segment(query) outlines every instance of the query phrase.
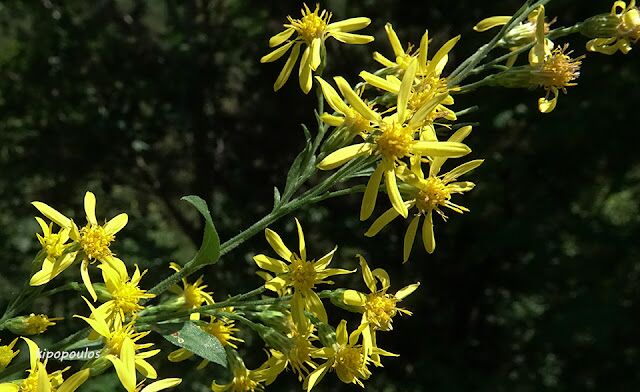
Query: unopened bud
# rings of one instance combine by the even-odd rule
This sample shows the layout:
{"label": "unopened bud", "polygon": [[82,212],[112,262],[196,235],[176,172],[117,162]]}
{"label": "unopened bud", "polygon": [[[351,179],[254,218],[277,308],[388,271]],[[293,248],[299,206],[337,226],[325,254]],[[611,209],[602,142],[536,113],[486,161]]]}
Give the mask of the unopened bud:
{"label": "unopened bud", "polygon": [[586,20],[580,25],[579,32],[584,36],[591,38],[603,38],[616,37],[618,34],[618,28],[620,21],[617,16],[609,14],[601,14],[592,17]]}

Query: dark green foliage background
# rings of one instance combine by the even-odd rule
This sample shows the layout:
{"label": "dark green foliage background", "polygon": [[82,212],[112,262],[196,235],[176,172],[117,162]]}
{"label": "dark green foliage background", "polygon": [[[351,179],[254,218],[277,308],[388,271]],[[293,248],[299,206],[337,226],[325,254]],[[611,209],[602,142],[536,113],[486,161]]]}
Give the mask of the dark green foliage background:
{"label": "dark green foliage background", "polygon": [[[473,212],[436,223],[437,251],[429,256],[418,246],[410,262],[401,266],[401,241],[405,226],[398,222],[372,240],[362,237],[367,225],[358,221],[359,196],[333,200],[297,213],[305,228],[311,253],[318,257],[339,243],[335,265],[354,267],[356,252],[363,252],[371,264],[388,269],[397,288],[419,279],[423,286],[405,302],[415,316],[396,320],[394,332],[380,336],[380,345],[402,356],[385,362],[366,385],[370,391],[631,391],[640,386],[640,287],[639,232],[640,166],[637,143],[639,47],[626,56],[587,55],[579,85],[570,89],[552,114],[542,116],[534,109],[540,91],[482,90],[457,99],[457,109],[479,103],[481,110],[463,120],[481,123],[468,140],[474,158],[486,158],[486,163],[469,177],[479,186],[460,202]],[[115,247],[122,259],[150,270],[143,281],[147,288],[169,274],[168,261],[188,261],[200,240],[199,215],[178,198],[193,193],[208,201],[223,242],[269,211],[273,185],[281,187],[288,165],[304,143],[300,123],[313,124],[313,95],[303,96],[293,79],[276,95],[271,87],[283,62],[260,66],[259,60],[287,14],[297,15],[298,2],[185,0],[146,1],[102,0],[90,1],[0,1],[0,302],[3,307],[28,276],[29,263],[38,248],[32,200],[43,200],[82,221],[82,195],[90,189],[98,196],[98,217],[111,217],[123,210],[131,219]],[[342,74],[353,82],[360,69],[374,70],[371,51],[391,52],[382,28],[387,20],[394,24],[403,42],[417,42],[426,27],[436,47],[457,33],[464,35],[449,62],[457,64],[491,36],[470,31],[479,18],[515,12],[521,1],[479,2],[457,0],[413,2],[385,0],[336,1],[326,3],[337,19],[365,15],[375,20],[368,30],[377,40],[366,48],[329,43],[329,74]],[[217,300],[261,284],[250,257],[269,248],[259,235],[206,270],[205,277]],[[87,311],[76,292],[38,300],[33,311],[68,317],[41,340],[43,348],[84,325],[70,314]],[[610,9],[611,1],[552,1],[547,9],[561,27]],[[184,376],[183,391],[206,390],[220,369],[194,370],[195,362],[170,365],[156,359],[161,376]],[[244,353],[251,368],[265,358],[256,339],[247,333]],[[292,218],[274,225],[290,244],[295,241]],[[271,390],[299,390],[292,375],[284,375]],[[90,391],[114,390],[113,375],[81,390]],[[318,390],[353,390],[357,387],[339,385],[332,375]],[[364,290],[360,277],[353,275],[337,282]],[[357,318],[330,309],[334,323],[347,316],[354,327]],[[576,54],[584,53],[584,38],[570,39]],[[51,284],[78,279],[77,267]],[[160,337],[156,343],[171,349]],[[2,342],[12,337],[3,331]]]}

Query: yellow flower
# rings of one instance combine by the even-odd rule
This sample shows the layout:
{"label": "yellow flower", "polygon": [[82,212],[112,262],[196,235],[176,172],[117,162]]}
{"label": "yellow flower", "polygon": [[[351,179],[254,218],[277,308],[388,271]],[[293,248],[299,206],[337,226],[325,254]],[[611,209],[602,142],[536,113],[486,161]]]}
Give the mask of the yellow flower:
{"label": "yellow flower", "polygon": [[[371,373],[367,367],[370,360],[364,346],[358,343],[362,335],[362,331],[366,328],[366,324],[361,324],[359,328],[354,331],[347,337],[347,324],[345,320],[342,320],[336,330],[336,341],[331,347],[326,347],[319,352],[317,357],[326,359],[325,363],[317,367],[307,378],[304,383],[304,387],[308,392],[317,385],[329,370],[334,370],[341,381],[348,384],[351,383],[364,387],[362,380],[366,380],[370,377]],[[379,355],[395,355],[375,347],[372,352]]]}
{"label": "yellow flower", "polygon": [[[446,158],[436,158],[431,161],[429,174],[426,179],[421,167],[421,160],[416,159],[412,163],[410,172],[403,171],[400,175],[403,180],[409,187],[408,193],[411,197],[405,204],[408,209],[416,207],[417,212],[411,221],[404,238],[404,246],[403,259],[405,263],[409,258],[421,216],[425,217],[422,229],[422,237],[425,248],[430,254],[435,248],[432,214],[434,210],[446,221],[447,217],[440,207],[446,207],[460,214],[469,210],[450,201],[452,194],[468,192],[476,185],[470,182],[457,182],[456,179],[479,166],[484,160],[474,160],[461,165],[442,175],[438,174],[441,167],[446,162]],[[370,237],[375,236],[379,231],[400,215],[392,208],[384,213],[373,223],[364,235]],[[448,140],[463,140],[471,131],[471,127],[467,126],[460,129],[453,134]]]}
{"label": "yellow flower", "polygon": [[[403,60],[396,66],[402,68],[402,73],[407,70],[413,61],[417,60],[417,67],[414,81],[409,87],[407,102],[407,109],[408,113],[414,113],[437,98],[441,100],[423,121],[433,122],[436,118],[456,119],[455,113],[445,106],[453,104],[455,99],[448,93],[456,88],[448,88],[447,79],[441,75],[448,61],[448,55],[460,39],[460,36],[454,37],[444,44],[435,54],[432,59],[428,61],[428,32],[425,32],[421,39],[420,47],[414,54],[406,53],[402,56]],[[399,96],[402,85],[402,81],[393,75],[388,75],[384,78],[363,70],[359,75],[369,84],[373,86]],[[399,45],[397,38],[389,24],[388,29],[393,33],[394,41]],[[386,66],[394,65],[390,63]],[[398,50],[402,50],[401,46]]]}
{"label": "yellow flower", "polygon": [[403,47],[391,23],[385,23],[385,31],[392,48],[394,55],[394,62],[377,51],[373,53],[373,59],[385,67],[390,68],[394,68],[400,71],[408,68],[410,62],[415,55],[412,51],[413,47],[409,45],[406,51]]}
{"label": "yellow flower", "polygon": [[381,118],[378,114],[372,111],[355,93],[344,79],[339,77],[334,79],[350,104],[363,116],[376,124],[370,136],[365,142],[344,147],[328,155],[317,165],[320,170],[331,170],[361,156],[375,156],[377,165],[368,182],[362,201],[360,215],[361,220],[367,219],[373,211],[381,181],[384,175],[386,189],[391,203],[398,213],[405,217],[408,213],[399,191],[396,180],[396,168],[405,164],[403,161],[417,155],[428,155],[434,157],[459,157],[467,154],[471,151],[466,145],[456,142],[445,142],[416,140],[426,119],[441,102],[445,98],[444,94],[434,98],[414,112],[409,111],[408,104],[419,62],[414,58],[404,74],[397,98],[396,112]]}
{"label": "yellow flower", "polygon": [[[579,77],[582,56],[574,59],[569,56],[571,52],[567,52],[568,44],[561,48],[556,48],[552,51],[545,36],[544,19],[544,8],[540,7],[539,11],[537,16],[538,20],[536,28],[536,42],[529,55],[529,62],[533,68],[530,79],[531,84],[543,87],[546,91],[546,96],[539,99],[538,102],[539,111],[543,113],[549,113],[555,109],[560,90],[566,94],[566,87],[573,86],[577,84],[572,82]],[[554,96],[549,100],[550,94]]]}
{"label": "yellow flower", "polygon": [[12,332],[19,335],[34,335],[43,333],[50,327],[56,324],[55,322],[64,319],[62,318],[50,318],[46,315],[42,314],[36,314],[32,313],[28,316],[21,316],[8,320],[6,326]]}
{"label": "yellow flower", "polygon": [[229,391],[234,392],[249,392],[264,391],[264,385],[269,378],[269,365],[271,364],[268,359],[260,368],[253,370],[247,369],[244,363],[235,351],[228,355],[229,363],[233,377],[229,383],[225,384],[219,384],[215,381],[212,383],[211,388],[213,392],[225,392]]}
{"label": "yellow flower", "polygon": [[[289,24],[284,24],[285,30],[270,38],[269,47],[279,47],[261,58],[261,64],[276,61],[291,49],[290,54],[274,85],[274,91],[279,90],[288,79],[294,66],[298,59],[302,46],[306,45],[300,62],[299,73],[300,87],[305,94],[309,92],[312,86],[312,73],[317,70],[323,60],[325,40],[330,37],[347,44],[365,44],[373,41],[373,37],[365,35],[353,34],[352,32],[362,29],[370,24],[370,19],[363,17],[351,18],[338,22],[330,23],[331,13],[325,10],[320,11],[318,4],[313,12],[305,3],[301,10],[302,16],[299,20],[288,16]],[[295,39],[290,38],[296,33]]]}
{"label": "yellow flower", "polygon": [[599,38],[595,38],[587,42],[586,46],[587,50],[612,55],[619,50],[626,55],[632,48],[632,43],[637,42],[640,38],[640,11],[636,6],[636,0],[631,0],[628,5],[623,1],[615,1],[612,8],[610,15],[615,17],[617,24],[615,30],[615,35],[609,37]]}
{"label": "yellow flower", "polygon": [[[234,321],[223,317],[221,318],[217,318],[211,315],[209,323],[202,326],[203,330],[218,339],[223,346],[228,346],[236,349],[239,347],[233,342],[243,342],[245,341],[233,335],[240,331],[240,329],[236,328]],[[229,313],[233,312],[233,308],[222,308],[221,311],[229,312]]]}
{"label": "yellow flower", "polygon": [[21,338],[26,342],[29,348],[30,362],[30,368],[28,371],[28,376],[24,379],[15,381],[11,383],[4,383],[0,384],[0,391],[5,392],[73,392],[87,380],[90,374],[90,370],[86,369],[79,371],[71,376],[66,380],[63,379],[62,373],[68,370],[69,367],[54,372],[49,374],[46,369],[46,360],[44,363],[40,361],[39,352],[39,348],[36,343],[25,337]]}
{"label": "yellow flower", "polygon": [[[80,246],[80,255],[82,259],[81,270],[82,279],[93,300],[97,299],[88,271],[88,265],[96,260],[102,263],[109,264],[112,268],[123,276],[126,276],[126,269],[123,262],[114,256],[110,248],[111,243],[115,240],[115,235],[127,224],[128,218],[127,214],[121,213],[103,225],[99,225],[95,214],[96,200],[93,193],[87,192],[84,198],[84,207],[88,223],[80,229],[71,219],[44,203],[36,201],[32,203],[43,215],[64,229],[68,230],[70,238]],[[58,269],[57,273],[63,272]]]}
{"label": "yellow flower", "polygon": [[[201,276],[193,283],[189,283],[186,278],[182,278],[183,287],[182,288],[175,284],[170,290],[171,292],[180,296],[180,301],[184,302],[184,307],[187,309],[193,309],[201,306],[205,304],[209,305],[214,303],[211,292],[204,291],[208,287],[203,280],[203,276]],[[180,266],[175,263],[170,263],[170,268],[178,272],[181,270]],[[191,313],[191,319],[199,319],[199,313]]]}
{"label": "yellow flower", "polygon": [[77,252],[71,251],[68,242],[70,229],[66,228],[62,228],[58,233],[53,232],[52,224],[47,225],[42,218],[36,217],[37,222],[43,231],[43,235],[37,234],[37,237],[45,253],[45,257],[40,271],[36,272],[30,279],[30,285],[35,286],[39,286],[49,282],[67,268],[76,258]]}
{"label": "yellow flower", "polygon": [[[392,330],[392,320],[398,313],[410,315],[413,313],[405,309],[397,307],[397,303],[401,301],[416,290],[421,283],[416,283],[406,286],[398,291],[394,294],[388,294],[387,291],[390,286],[390,281],[388,273],[384,270],[380,268],[371,271],[366,261],[362,256],[358,255],[360,262],[361,270],[365,283],[370,291],[369,295],[355,290],[346,290],[343,294],[343,302],[357,311],[363,314],[361,324],[366,325],[362,332],[363,336],[363,344],[367,353],[372,353],[375,346],[376,348],[376,330],[387,331]],[[379,366],[379,354],[372,358],[374,363]],[[382,287],[378,290],[377,283],[378,279]]]}
{"label": "yellow flower", "polygon": [[83,297],[92,312],[89,318],[77,315],[73,316],[86,321],[96,333],[104,338],[105,344],[103,351],[107,354],[107,358],[113,363],[123,386],[129,391],[136,388],[136,384],[135,371],[132,376],[129,370],[132,362],[134,368],[141,372],[145,378],[156,379],[158,374],[151,364],[145,360],[159,353],[159,349],[140,352],[137,350],[144,350],[154,345],[151,343],[136,343],[141,339],[148,335],[151,331],[136,332],[134,328],[134,321],[125,325],[119,324],[110,325],[107,321],[107,316],[102,309],[95,309],[87,299]]}
{"label": "yellow flower", "polygon": [[146,270],[142,274],[136,264],[134,274],[129,278],[128,274],[123,277],[122,275],[113,269],[107,264],[102,264],[100,267],[107,290],[112,298],[98,307],[98,311],[106,315],[106,320],[109,325],[120,325],[124,322],[126,317],[132,316],[144,308],[139,302],[156,296],[139,288],[140,281]]}
{"label": "yellow flower", "polygon": [[13,350],[13,349],[18,339],[19,338],[15,338],[10,344],[0,346],[0,371],[4,370],[12,360],[16,356],[19,354],[20,350]]}
{"label": "yellow flower", "polygon": [[[344,128],[352,137],[358,135],[365,137],[368,132],[372,130],[371,120],[372,116],[365,117],[343,100],[332,86],[317,75],[316,79],[320,85],[324,96],[329,105],[338,115],[323,113],[321,116],[322,121],[331,126]],[[346,97],[350,92],[341,90],[341,93]],[[338,87],[344,88],[344,84],[339,84]],[[370,104],[363,103],[370,108]]]}
{"label": "yellow flower", "polygon": [[307,259],[307,253],[304,235],[299,221],[295,219],[298,231],[299,253],[297,254],[290,251],[277,233],[269,229],[264,230],[267,241],[273,249],[284,261],[261,254],[253,258],[258,267],[276,274],[276,276],[264,284],[266,288],[277,293],[290,286],[294,291],[292,303],[300,302],[303,309],[307,310],[323,321],[327,322],[327,315],[321,300],[314,290],[317,284],[329,284],[334,283],[325,279],[335,275],[351,273],[355,271],[340,269],[327,268],[337,248],[335,248],[317,261]]}
{"label": "yellow flower", "polygon": [[[414,51],[412,46],[408,45],[406,52],[396,34],[391,24],[389,22],[384,26],[395,56],[395,61],[390,60],[376,51],[374,54],[374,59],[386,68],[390,68],[396,71],[396,74],[401,75],[408,69],[413,59],[418,59],[418,68],[415,74],[419,77],[425,77],[429,76],[439,78],[448,61],[448,55],[459,40],[461,36],[456,36],[445,43],[436,53],[431,60],[427,60],[428,54],[429,35],[427,30],[422,36],[418,50]],[[393,92],[398,89],[400,82],[398,78],[393,76],[383,79],[367,72],[363,71],[360,75],[371,84],[384,90]],[[373,82],[369,82],[370,77]]]}

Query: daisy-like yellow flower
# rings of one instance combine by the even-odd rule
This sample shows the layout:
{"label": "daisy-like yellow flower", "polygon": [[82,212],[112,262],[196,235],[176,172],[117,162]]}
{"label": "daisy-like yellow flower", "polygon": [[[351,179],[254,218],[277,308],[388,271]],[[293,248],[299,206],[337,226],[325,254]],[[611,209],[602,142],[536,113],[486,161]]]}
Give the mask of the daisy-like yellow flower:
{"label": "daisy-like yellow flower", "polygon": [[[183,304],[186,309],[194,309],[203,305],[209,305],[214,303],[211,292],[204,291],[208,286],[204,283],[203,276],[201,276],[193,283],[189,283],[186,278],[182,278],[182,287],[175,285],[168,290],[179,296],[179,301]],[[177,263],[170,263],[170,268],[178,272],[182,269]],[[192,320],[196,320],[200,317],[199,313],[191,313],[190,317]]]}
{"label": "daisy-like yellow flower", "polygon": [[327,315],[321,300],[314,290],[315,286],[319,284],[329,284],[334,283],[326,279],[335,275],[346,274],[355,272],[343,269],[327,268],[337,248],[335,248],[317,261],[307,259],[307,250],[303,230],[297,218],[295,220],[298,232],[299,248],[298,254],[292,252],[284,243],[279,235],[271,229],[266,228],[265,233],[266,240],[272,248],[284,261],[261,254],[253,258],[258,267],[276,274],[274,278],[265,283],[266,288],[277,293],[288,287],[293,288],[294,292],[292,300],[294,304],[300,302],[303,309],[307,310],[323,321],[327,322]]}
{"label": "daisy-like yellow flower", "polygon": [[120,325],[124,322],[126,317],[132,316],[144,308],[140,303],[141,300],[150,299],[156,296],[147,292],[139,287],[141,278],[147,271],[141,272],[136,264],[135,271],[131,277],[127,275],[123,276],[112,268],[107,263],[100,266],[102,273],[106,288],[112,298],[98,307],[98,311],[106,315],[106,320],[109,325]]}
{"label": "daisy-like yellow flower", "polygon": [[15,338],[12,342],[7,345],[0,345],[0,371],[6,368],[13,359],[13,358],[19,354],[20,350],[12,350],[17,342],[18,338]]}
{"label": "daisy-like yellow flower", "polygon": [[[406,286],[393,294],[386,293],[390,286],[390,281],[388,273],[384,270],[380,268],[374,269],[372,272],[363,256],[358,255],[362,274],[366,285],[370,292],[369,294],[362,293],[355,290],[345,290],[343,294],[343,302],[350,307],[363,314],[361,322],[366,327],[362,330],[363,338],[363,344],[367,353],[372,353],[375,346],[376,348],[376,331],[388,331],[392,329],[392,320],[398,313],[402,314],[411,315],[412,313],[405,309],[397,307],[397,304],[412,293],[419,287],[420,283],[416,283]],[[379,356],[377,355],[372,361],[379,366]],[[378,290],[377,280],[382,285]]]}
{"label": "daisy-like yellow flower", "polygon": [[[438,97],[442,100],[429,115],[425,120],[431,122],[437,118],[456,119],[455,113],[444,105],[452,105],[455,101],[449,92],[456,89],[448,87],[447,79],[441,75],[448,61],[448,55],[460,39],[460,36],[454,37],[444,44],[434,55],[432,59],[428,61],[428,44],[430,39],[426,30],[421,39],[419,49],[414,53],[405,53],[401,46],[393,50],[403,51],[402,60],[397,67],[402,69],[402,73],[408,69],[414,59],[417,60],[417,68],[415,72],[415,79],[408,94],[407,103],[407,109],[408,113],[414,113]],[[398,96],[403,82],[394,75],[388,75],[384,78],[363,70],[360,75],[368,84]],[[394,47],[400,44],[392,28],[388,25],[388,31],[392,33],[390,39]],[[394,65],[384,62],[389,66]]]}
{"label": "daisy-like yellow flower", "polygon": [[135,343],[127,337],[122,340],[120,351],[118,356],[111,354],[107,355],[106,359],[112,363],[116,371],[118,377],[122,384],[128,392],[153,392],[166,389],[171,388],[180,384],[182,380],[179,378],[170,378],[156,381],[146,386],[143,385],[145,380],[137,384],[136,376],[136,372],[138,364],[135,359],[136,355],[135,350]]}
{"label": "daisy-like yellow flower", "polygon": [[315,327],[304,314],[304,310],[299,303],[292,303],[291,312],[288,316],[288,330],[287,335],[290,345],[288,350],[284,352],[280,352],[275,350],[271,350],[270,364],[274,377],[288,367],[297,375],[299,381],[303,381],[313,369],[317,369],[317,365],[312,358],[317,357],[321,350],[312,344],[319,339],[314,333]]}
{"label": "daisy-like yellow flower", "polygon": [[[415,207],[417,211],[410,223],[404,238],[403,260],[406,262],[409,258],[415,237],[421,218],[424,217],[424,222],[422,228],[422,239],[427,252],[432,253],[435,248],[435,242],[432,216],[434,211],[446,221],[447,217],[441,208],[446,207],[458,213],[469,212],[467,208],[451,202],[451,194],[462,193],[472,190],[475,185],[471,182],[462,182],[456,181],[458,178],[481,165],[484,160],[474,160],[463,164],[442,175],[437,174],[446,160],[442,158],[437,158],[431,161],[429,175],[425,177],[421,165],[421,160],[413,160],[410,171],[407,170],[400,174],[402,179],[410,187],[407,193],[411,196],[405,204],[409,209]],[[364,236],[372,237],[400,215],[392,208],[381,215],[370,227]],[[463,127],[452,135],[449,140],[463,140],[471,131],[471,127]]]}
{"label": "daisy-like yellow flower", "polygon": [[[115,236],[126,224],[128,220],[127,214],[121,213],[103,225],[98,224],[95,212],[96,203],[95,194],[87,192],[84,198],[84,207],[88,223],[80,229],[72,220],[46,204],[38,201],[31,202],[43,215],[64,229],[68,230],[70,238],[79,245],[79,255],[82,259],[81,274],[84,284],[95,302],[97,296],[91,282],[88,270],[88,264],[97,261],[108,264],[122,276],[126,276],[126,269],[123,262],[114,255],[110,248],[111,243],[115,240]],[[57,273],[63,272],[59,267]]]}
{"label": "daisy-like yellow flower", "polygon": [[229,383],[225,384],[219,384],[215,381],[212,383],[211,388],[213,392],[253,392],[264,391],[264,386],[270,378],[269,374],[270,368],[270,363],[268,359],[264,364],[257,369],[253,370],[249,370],[235,351],[228,354],[229,364],[233,377]]}
{"label": "daisy-like yellow flower", "polygon": [[[368,368],[370,359],[363,345],[359,343],[362,332],[367,326],[362,323],[359,328],[347,336],[347,324],[345,320],[342,320],[336,330],[336,341],[331,347],[326,347],[319,352],[318,357],[326,359],[326,362],[316,368],[305,380],[304,387],[307,391],[311,391],[321,380],[329,370],[334,370],[341,381],[348,384],[352,383],[364,387],[362,381],[370,378],[371,372]],[[372,351],[379,355],[394,355],[376,347]]]}
{"label": "daisy-like yellow flower", "polygon": [[391,23],[385,23],[385,31],[392,48],[394,56],[393,61],[389,59],[380,53],[375,51],[373,55],[373,59],[385,67],[394,69],[400,72],[407,69],[414,55],[412,52],[413,47],[409,44],[406,52],[403,47]]}
{"label": "daisy-like yellow flower", "polygon": [[39,356],[39,349],[36,343],[25,337],[21,338],[27,343],[29,349],[30,361],[30,368],[28,371],[28,375],[25,379],[14,381],[10,383],[0,383],[0,391],[5,392],[73,392],[85,382],[89,377],[90,373],[90,369],[84,369],[74,374],[65,380],[61,374],[69,369],[69,367],[53,372],[49,374],[46,369],[47,361],[41,362]]}
{"label": "daisy-like yellow flower", "polygon": [[53,230],[52,224],[47,225],[43,219],[36,217],[37,222],[43,231],[43,235],[37,234],[37,237],[45,253],[45,257],[40,271],[36,272],[30,279],[30,285],[35,286],[40,286],[50,281],[67,268],[76,258],[77,252],[70,250],[70,244],[66,242],[69,240],[69,228],[62,228],[57,234]]}
{"label": "daisy-like yellow flower", "polygon": [[[535,42],[538,29],[538,23],[540,23],[545,35],[549,32],[550,26],[555,21],[546,22],[544,18],[544,6],[541,6],[528,15],[527,19],[509,30],[505,35],[497,44],[507,48],[511,51],[516,51],[523,47]],[[492,29],[496,27],[500,27],[508,23],[512,17],[510,16],[493,16],[482,20],[475,25],[474,30],[478,32],[483,32]],[[517,53],[509,58],[506,65],[510,67],[517,61]],[[553,49],[553,43],[549,40],[545,40],[549,49]],[[538,18],[541,12],[543,13],[543,18]]]}
{"label": "daisy-like yellow flower", "polygon": [[360,114],[374,122],[375,127],[369,138],[363,142],[344,147],[328,155],[317,165],[320,170],[331,170],[356,158],[364,156],[376,156],[376,167],[368,182],[362,201],[360,215],[361,220],[367,219],[373,211],[383,175],[390,202],[399,214],[406,218],[408,212],[397,185],[395,172],[397,167],[406,164],[403,160],[407,160],[416,155],[426,155],[434,157],[457,157],[465,155],[471,151],[466,145],[456,142],[444,142],[415,140],[426,119],[444,99],[443,95],[436,97],[414,112],[408,110],[408,103],[418,66],[418,61],[414,59],[404,74],[398,94],[396,112],[383,118],[370,109],[351,88],[343,78],[337,77],[335,80],[348,101]]}
{"label": "daisy-like yellow flower", "polygon": [[42,314],[36,314],[32,313],[29,315],[16,317],[7,321],[6,328],[18,335],[35,335],[43,333],[50,327],[55,325],[57,321],[64,319],[60,317],[50,318],[46,315]]}
{"label": "daisy-like yellow flower", "polygon": [[[94,308],[88,300],[83,297],[91,311],[91,317],[86,317],[75,315],[73,316],[84,320],[99,335],[103,337],[105,342],[103,353],[111,357],[111,362],[116,366],[114,362],[113,357],[120,359],[120,366],[124,364],[128,367],[133,360],[134,366],[145,378],[153,379],[157,379],[157,373],[153,366],[145,360],[159,353],[159,349],[144,351],[140,351],[151,347],[154,343],[138,343],[138,341],[148,335],[151,331],[135,332],[133,321],[125,325],[119,324],[110,325],[107,321],[107,315],[103,310]],[[136,382],[135,373],[132,378],[130,371],[120,372],[116,369],[123,386],[129,390],[136,387]],[[124,349],[125,345],[133,345],[133,350],[129,347]]]}
{"label": "daisy-like yellow flower", "polygon": [[[545,36],[544,17],[544,8],[540,7],[537,17],[538,21],[536,27],[536,42],[529,55],[529,61],[532,68],[530,79],[531,84],[543,87],[546,91],[546,96],[539,99],[538,102],[539,111],[543,113],[549,113],[555,109],[560,90],[566,94],[566,87],[577,85],[573,81],[579,77],[582,56],[575,58],[570,57],[571,52],[567,52],[568,44],[561,48],[555,48],[552,52]],[[549,100],[550,94],[554,96]]]}
{"label": "daisy-like yellow flower", "polygon": [[[352,18],[330,24],[331,13],[325,10],[320,11],[319,5],[312,11],[305,3],[301,12],[302,16],[299,20],[288,16],[289,23],[284,24],[285,30],[270,38],[269,47],[279,47],[261,58],[261,64],[276,61],[291,49],[289,56],[274,85],[274,91],[279,90],[288,79],[300,55],[301,47],[305,47],[299,66],[299,81],[301,89],[305,94],[309,92],[312,86],[312,73],[317,70],[323,60],[326,39],[332,37],[341,42],[349,44],[366,44],[374,40],[372,36],[351,33],[367,26],[372,22],[369,18],[362,17]],[[295,38],[291,38],[295,33]]]}
{"label": "daisy-like yellow flower", "polygon": [[[330,107],[335,110],[337,115],[326,113],[321,114],[322,121],[331,126],[345,129],[350,136],[349,141],[358,135],[365,137],[373,129],[371,119],[378,118],[374,115],[375,111],[371,108],[371,112],[367,111],[368,117],[364,116],[358,111],[345,102],[331,85],[318,76],[315,77],[320,86],[324,96]],[[346,90],[341,92],[345,97],[350,93]],[[372,106],[363,101],[364,105],[370,108]],[[344,83],[337,86],[344,88]]]}
{"label": "daisy-like yellow flower", "polygon": [[587,42],[586,46],[587,50],[601,53],[611,55],[615,53],[619,50],[626,55],[632,48],[632,44],[636,43],[640,38],[640,11],[636,6],[636,0],[631,0],[628,5],[625,1],[615,1],[612,7],[610,15],[612,17],[610,23],[613,25],[609,37],[595,38]]}
{"label": "daisy-like yellow flower", "polygon": [[[403,75],[405,70],[407,70],[414,58],[418,58],[418,68],[416,72],[416,76],[434,76],[439,78],[448,61],[448,55],[459,40],[461,36],[457,36],[445,43],[436,53],[430,61],[427,59],[428,55],[429,34],[426,30],[420,41],[420,45],[417,50],[413,51],[413,47],[410,43],[405,50],[391,24],[387,23],[385,26],[385,30],[395,56],[395,61],[390,60],[378,52],[374,52],[374,60],[387,68],[394,70],[397,75]],[[361,76],[367,81],[371,78],[370,84],[387,91],[397,90],[400,84],[398,78],[394,76],[390,76],[384,79],[375,76],[367,72],[361,72]],[[389,84],[385,83],[386,80]]]}

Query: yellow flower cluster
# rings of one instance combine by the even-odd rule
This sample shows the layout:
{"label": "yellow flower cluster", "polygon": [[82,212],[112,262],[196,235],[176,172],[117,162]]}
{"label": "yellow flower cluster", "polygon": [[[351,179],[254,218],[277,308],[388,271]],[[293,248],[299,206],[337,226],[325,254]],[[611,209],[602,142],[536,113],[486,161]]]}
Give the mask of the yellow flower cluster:
{"label": "yellow flower cluster", "polygon": [[[48,205],[37,201],[32,203],[51,223],[39,217],[35,218],[43,233],[36,235],[42,247],[41,268],[30,279],[31,286],[41,286],[51,281],[76,261],[81,262],[81,277],[88,292],[93,300],[102,302],[96,309],[90,301],[83,297],[91,311],[89,317],[75,316],[87,322],[93,331],[88,338],[104,340],[103,358],[96,360],[112,364],[122,384],[128,392],[156,391],[179,385],[182,379],[172,378],[160,380],[144,386],[144,381],[138,384],[136,372],[140,372],[146,379],[157,379],[157,372],[146,359],[157,354],[160,350],[146,350],[153,344],[138,342],[151,331],[137,332],[135,323],[138,313],[145,309],[144,302],[156,296],[139,287],[144,273],[136,265],[131,275],[122,260],[116,257],[112,249],[116,234],[126,225],[128,218],[123,212],[104,224],[99,223],[95,215],[96,200],[93,193],[87,192],[84,199],[84,207],[87,223],[84,227],[78,227],[74,221]],[[25,337],[31,356],[31,369],[27,378],[18,383],[0,385],[1,390],[39,391],[73,391],[89,378],[90,368],[82,370],[63,382],[62,373],[70,368],[48,374],[45,369],[46,363],[39,362],[37,345]],[[50,318],[45,315],[31,315],[10,319],[5,326],[16,334],[25,335],[40,334],[61,318]],[[18,352],[13,350],[16,339],[11,344],[0,348],[0,363],[5,367]],[[103,282],[94,286],[90,277],[89,264],[98,262]],[[53,223],[60,227],[59,232],[54,230]],[[197,290],[188,290],[193,298]],[[104,370],[105,365],[95,365]]]}
{"label": "yellow flower cluster", "polygon": [[[334,78],[340,94],[326,81],[317,77],[325,99],[335,113],[322,115],[322,119],[329,125],[336,127],[335,132],[350,132],[353,136],[348,143],[325,156],[317,166],[322,170],[331,170],[360,157],[371,157],[374,167],[366,186],[360,209],[360,220],[366,220],[371,216],[375,208],[380,186],[384,179],[384,187],[392,207],[375,221],[365,235],[372,236],[397,217],[409,218],[409,209],[417,207],[405,237],[404,261],[408,260],[420,218],[425,216],[422,232],[423,241],[427,251],[432,253],[435,247],[432,212],[436,211],[446,219],[439,207],[445,206],[457,212],[468,211],[450,201],[452,194],[465,192],[473,188],[473,184],[456,182],[458,177],[478,166],[483,161],[477,160],[462,166],[467,170],[455,169],[447,175],[439,175],[439,169],[448,158],[462,157],[472,150],[462,142],[472,129],[468,126],[452,133],[446,142],[438,140],[437,131],[450,132],[457,115],[447,106],[454,104],[452,94],[457,88],[450,87],[443,73],[449,54],[459,40],[459,36],[448,41],[428,59],[429,39],[428,32],[424,32],[417,50],[403,48],[392,26],[388,23],[385,28],[395,57],[393,61],[376,52],[373,58],[385,67],[373,73],[365,71],[359,73],[364,82],[355,91],[342,76]],[[429,166],[429,176],[423,176],[423,165]],[[371,92],[374,99],[366,100],[363,96]],[[362,140],[353,143],[355,136]]]}
{"label": "yellow flower cluster", "polygon": [[[334,284],[328,277],[355,272],[350,270],[328,268],[336,251],[336,248],[316,261],[308,258],[308,252],[302,227],[296,218],[298,237],[298,252],[290,251],[278,234],[268,228],[265,232],[266,240],[280,259],[261,254],[254,257],[255,264],[268,272],[259,273],[266,281],[264,287],[276,293],[285,304],[289,304],[289,311],[284,322],[280,325],[287,342],[286,346],[270,349],[270,356],[260,368],[251,372],[242,366],[234,370],[234,377],[230,384],[214,385],[214,391],[258,391],[261,384],[269,385],[282,372],[288,368],[296,374],[307,391],[313,389],[329,370],[333,370],[342,382],[363,385],[362,380],[368,379],[371,374],[369,365],[382,366],[380,356],[397,356],[377,347],[376,331],[390,331],[393,317],[399,314],[412,314],[407,310],[397,307],[397,303],[409,295],[418,287],[418,283],[410,285],[393,294],[389,294],[390,281],[387,272],[379,268],[371,271],[365,260],[360,256],[360,265],[364,280],[371,293],[365,294],[355,290],[336,290],[333,295],[339,306],[362,315],[360,325],[349,335],[347,331],[347,321],[342,320],[334,331],[328,324],[327,312],[318,291],[321,284]],[[377,288],[376,278],[383,287]],[[254,383],[251,388],[246,387],[249,382]]]}

